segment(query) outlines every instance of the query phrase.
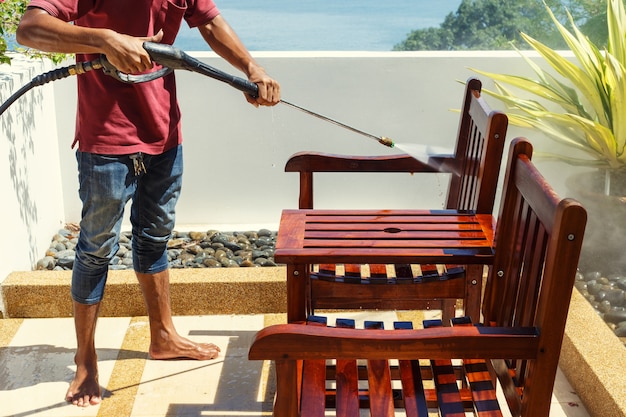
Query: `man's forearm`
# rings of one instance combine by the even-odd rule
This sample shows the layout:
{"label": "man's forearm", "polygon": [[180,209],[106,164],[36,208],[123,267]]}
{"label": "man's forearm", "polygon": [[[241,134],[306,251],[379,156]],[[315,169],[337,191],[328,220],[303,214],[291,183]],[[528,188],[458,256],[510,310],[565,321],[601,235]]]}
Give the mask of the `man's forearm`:
{"label": "man's forearm", "polygon": [[16,40],[22,45],[48,52],[73,53],[100,53],[106,55],[110,63],[122,72],[131,73],[138,73],[151,68],[152,64],[150,57],[143,47],[143,41],[160,42],[164,33],[160,32],[150,37],[134,37],[118,33],[112,30],[104,28],[88,28],[67,23],[50,15],[44,10],[36,8],[30,8],[23,16],[16,34]]}

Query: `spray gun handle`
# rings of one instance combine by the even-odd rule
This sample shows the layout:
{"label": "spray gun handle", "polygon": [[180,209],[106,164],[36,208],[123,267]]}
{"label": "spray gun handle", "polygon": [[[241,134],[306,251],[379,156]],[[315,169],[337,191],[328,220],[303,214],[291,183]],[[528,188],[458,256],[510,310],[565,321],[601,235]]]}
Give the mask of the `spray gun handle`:
{"label": "spray gun handle", "polygon": [[231,86],[245,93],[254,98],[258,98],[258,85],[246,79],[234,76],[232,76],[232,80],[229,83]]}
{"label": "spray gun handle", "polygon": [[170,45],[150,42],[144,42],[143,47],[149,54],[152,60],[160,64],[173,70],[182,69],[202,74],[226,83],[235,88],[255,98],[258,96],[258,86],[246,79],[232,75],[205,64],[189,55],[180,49]]}
{"label": "spray gun handle", "polygon": [[173,69],[165,67],[159,69],[159,70],[144,74],[128,74],[120,71],[108,61],[105,55],[101,55],[99,62],[104,73],[116,79],[125,83],[134,84],[148,82],[164,76],[172,72]]}
{"label": "spray gun handle", "polygon": [[150,56],[153,62],[160,64],[163,68],[156,71],[144,74],[127,74],[119,71],[102,55],[100,59],[103,69],[105,73],[120,81],[127,83],[141,83],[150,81],[164,76],[177,69],[182,69],[202,74],[226,83],[235,88],[249,95],[254,98],[258,97],[258,86],[246,79],[235,76],[222,71],[203,63],[177,48],[170,45],[150,42],[144,42],[143,46]]}

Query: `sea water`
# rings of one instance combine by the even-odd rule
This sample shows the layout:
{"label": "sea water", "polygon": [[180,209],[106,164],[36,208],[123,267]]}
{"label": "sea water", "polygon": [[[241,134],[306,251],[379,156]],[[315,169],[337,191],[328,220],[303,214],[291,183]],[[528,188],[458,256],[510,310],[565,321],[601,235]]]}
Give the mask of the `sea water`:
{"label": "sea water", "polygon": [[[215,0],[221,12],[250,51],[390,51],[397,44],[403,41],[412,30],[439,26],[448,14],[455,12],[462,0],[268,0],[264,1],[252,0]],[[197,31],[190,29],[183,23],[175,45],[184,50],[191,51],[210,50]]]}

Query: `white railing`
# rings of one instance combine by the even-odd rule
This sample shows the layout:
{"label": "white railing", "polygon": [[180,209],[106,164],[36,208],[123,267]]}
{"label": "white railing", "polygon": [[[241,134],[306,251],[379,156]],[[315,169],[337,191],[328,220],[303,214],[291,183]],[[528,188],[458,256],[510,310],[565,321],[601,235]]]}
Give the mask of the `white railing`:
{"label": "white railing", "polygon": [[[10,271],[30,269],[49,246],[51,236],[63,223],[65,219],[59,154],[53,89],[51,85],[33,89],[10,107],[0,118],[1,133],[0,142],[0,190],[2,197],[2,237],[0,241],[0,283]],[[34,76],[51,69],[51,65],[40,62],[30,62],[19,56],[15,56],[12,65],[0,65],[0,101],[4,102],[12,93],[30,81]]]}

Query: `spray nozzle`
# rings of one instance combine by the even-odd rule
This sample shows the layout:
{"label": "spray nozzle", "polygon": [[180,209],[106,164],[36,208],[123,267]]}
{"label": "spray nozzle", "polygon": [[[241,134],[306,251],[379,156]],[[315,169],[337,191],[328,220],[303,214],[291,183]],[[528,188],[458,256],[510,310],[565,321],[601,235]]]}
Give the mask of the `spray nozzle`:
{"label": "spray nozzle", "polygon": [[395,145],[392,139],[384,136],[381,136],[379,140],[378,140],[381,144],[390,148],[393,148]]}

